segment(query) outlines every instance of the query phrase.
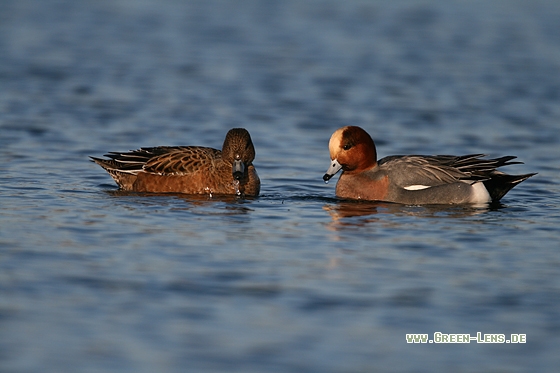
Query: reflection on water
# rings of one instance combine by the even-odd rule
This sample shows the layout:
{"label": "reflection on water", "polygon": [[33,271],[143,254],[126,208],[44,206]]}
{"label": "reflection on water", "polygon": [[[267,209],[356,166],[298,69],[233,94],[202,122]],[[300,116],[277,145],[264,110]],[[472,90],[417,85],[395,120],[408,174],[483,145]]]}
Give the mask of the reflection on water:
{"label": "reflection on water", "polygon": [[139,199],[146,201],[153,201],[158,199],[179,199],[183,201],[198,204],[202,204],[206,202],[210,203],[213,202],[223,202],[227,203],[242,202],[246,200],[254,199],[254,197],[241,197],[236,195],[206,194],[193,194],[171,193],[152,193],[124,191],[122,190],[116,189],[114,190],[107,190],[104,192],[111,196],[120,197],[136,197]]}
{"label": "reflection on water", "polygon": [[364,225],[380,220],[375,218],[375,215],[382,214],[386,214],[406,216],[415,216],[425,218],[439,218],[443,217],[450,218],[462,218],[482,214],[499,208],[499,204],[488,205],[488,204],[478,206],[468,205],[451,206],[443,205],[433,205],[411,206],[391,203],[381,202],[347,201],[341,201],[335,204],[324,204],[323,209],[328,212],[332,219],[333,223],[332,227],[354,225]]}
{"label": "reflection on water", "polygon": [[205,215],[243,215],[253,210],[250,206],[250,201],[257,199],[254,197],[242,197],[235,195],[193,195],[177,193],[146,193],[117,190],[106,190],[106,194],[117,198],[116,203],[123,201],[127,201],[128,208],[134,208],[134,205],[138,205],[140,211],[146,207],[160,207],[167,206],[172,211],[182,211]]}

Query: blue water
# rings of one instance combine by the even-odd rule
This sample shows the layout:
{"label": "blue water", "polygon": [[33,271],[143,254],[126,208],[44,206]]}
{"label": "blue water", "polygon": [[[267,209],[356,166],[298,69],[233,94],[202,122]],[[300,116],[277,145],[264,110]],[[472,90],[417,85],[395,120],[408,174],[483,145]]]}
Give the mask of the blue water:
{"label": "blue water", "polygon": [[[8,0],[0,3],[0,372],[521,372],[555,372],[560,364],[560,207],[560,3],[552,0],[518,1],[225,1],[107,1]],[[526,164],[510,166],[509,173],[539,173],[510,192],[499,205],[487,208],[406,206],[338,201],[334,196],[335,179],[326,186],[321,179],[329,163],[328,140],[335,128],[349,124],[363,126],[375,139],[380,157],[399,153],[516,155]],[[227,129],[239,126],[249,129],[258,152],[255,163],[263,184],[260,198],[252,199],[138,195],[118,192],[110,176],[86,157],[155,145],[198,145],[220,147]],[[470,333],[526,334],[526,344],[406,344],[406,333]]]}

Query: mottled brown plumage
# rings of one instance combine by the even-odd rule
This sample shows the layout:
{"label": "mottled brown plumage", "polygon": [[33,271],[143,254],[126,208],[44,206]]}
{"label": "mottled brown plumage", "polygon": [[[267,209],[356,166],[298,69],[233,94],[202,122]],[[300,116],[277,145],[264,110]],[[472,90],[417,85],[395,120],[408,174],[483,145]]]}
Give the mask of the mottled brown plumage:
{"label": "mottled brown plumage", "polygon": [[260,189],[260,180],[252,163],[255,156],[255,150],[249,132],[242,128],[233,128],[227,134],[221,151],[213,148],[196,146],[166,146],[143,148],[124,153],[116,152],[111,152],[105,155],[108,159],[89,157],[96,163],[106,170],[110,174],[121,189],[127,191],[161,193],[212,194],[258,196]]}

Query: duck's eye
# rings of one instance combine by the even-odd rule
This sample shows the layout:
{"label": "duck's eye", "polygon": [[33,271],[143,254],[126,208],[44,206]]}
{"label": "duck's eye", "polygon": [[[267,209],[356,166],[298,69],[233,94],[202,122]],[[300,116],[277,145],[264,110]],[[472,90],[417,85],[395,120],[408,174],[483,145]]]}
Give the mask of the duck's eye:
{"label": "duck's eye", "polygon": [[349,144],[345,144],[343,147],[344,150],[349,150],[352,146]]}

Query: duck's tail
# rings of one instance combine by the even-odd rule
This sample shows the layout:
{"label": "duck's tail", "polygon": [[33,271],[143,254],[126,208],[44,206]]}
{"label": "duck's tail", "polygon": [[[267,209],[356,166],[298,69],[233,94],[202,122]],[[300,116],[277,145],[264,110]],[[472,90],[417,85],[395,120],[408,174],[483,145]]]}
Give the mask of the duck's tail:
{"label": "duck's tail", "polygon": [[498,171],[493,171],[490,175],[489,179],[483,181],[484,184],[493,201],[498,201],[514,187],[525,180],[537,174],[535,173],[526,174],[520,175],[511,175]]}
{"label": "duck's tail", "polygon": [[107,171],[117,184],[122,190],[132,190],[132,187],[136,178],[136,172],[130,170],[126,170],[122,163],[113,159],[103,159],[89,156],[91,160],[97,164]]}

